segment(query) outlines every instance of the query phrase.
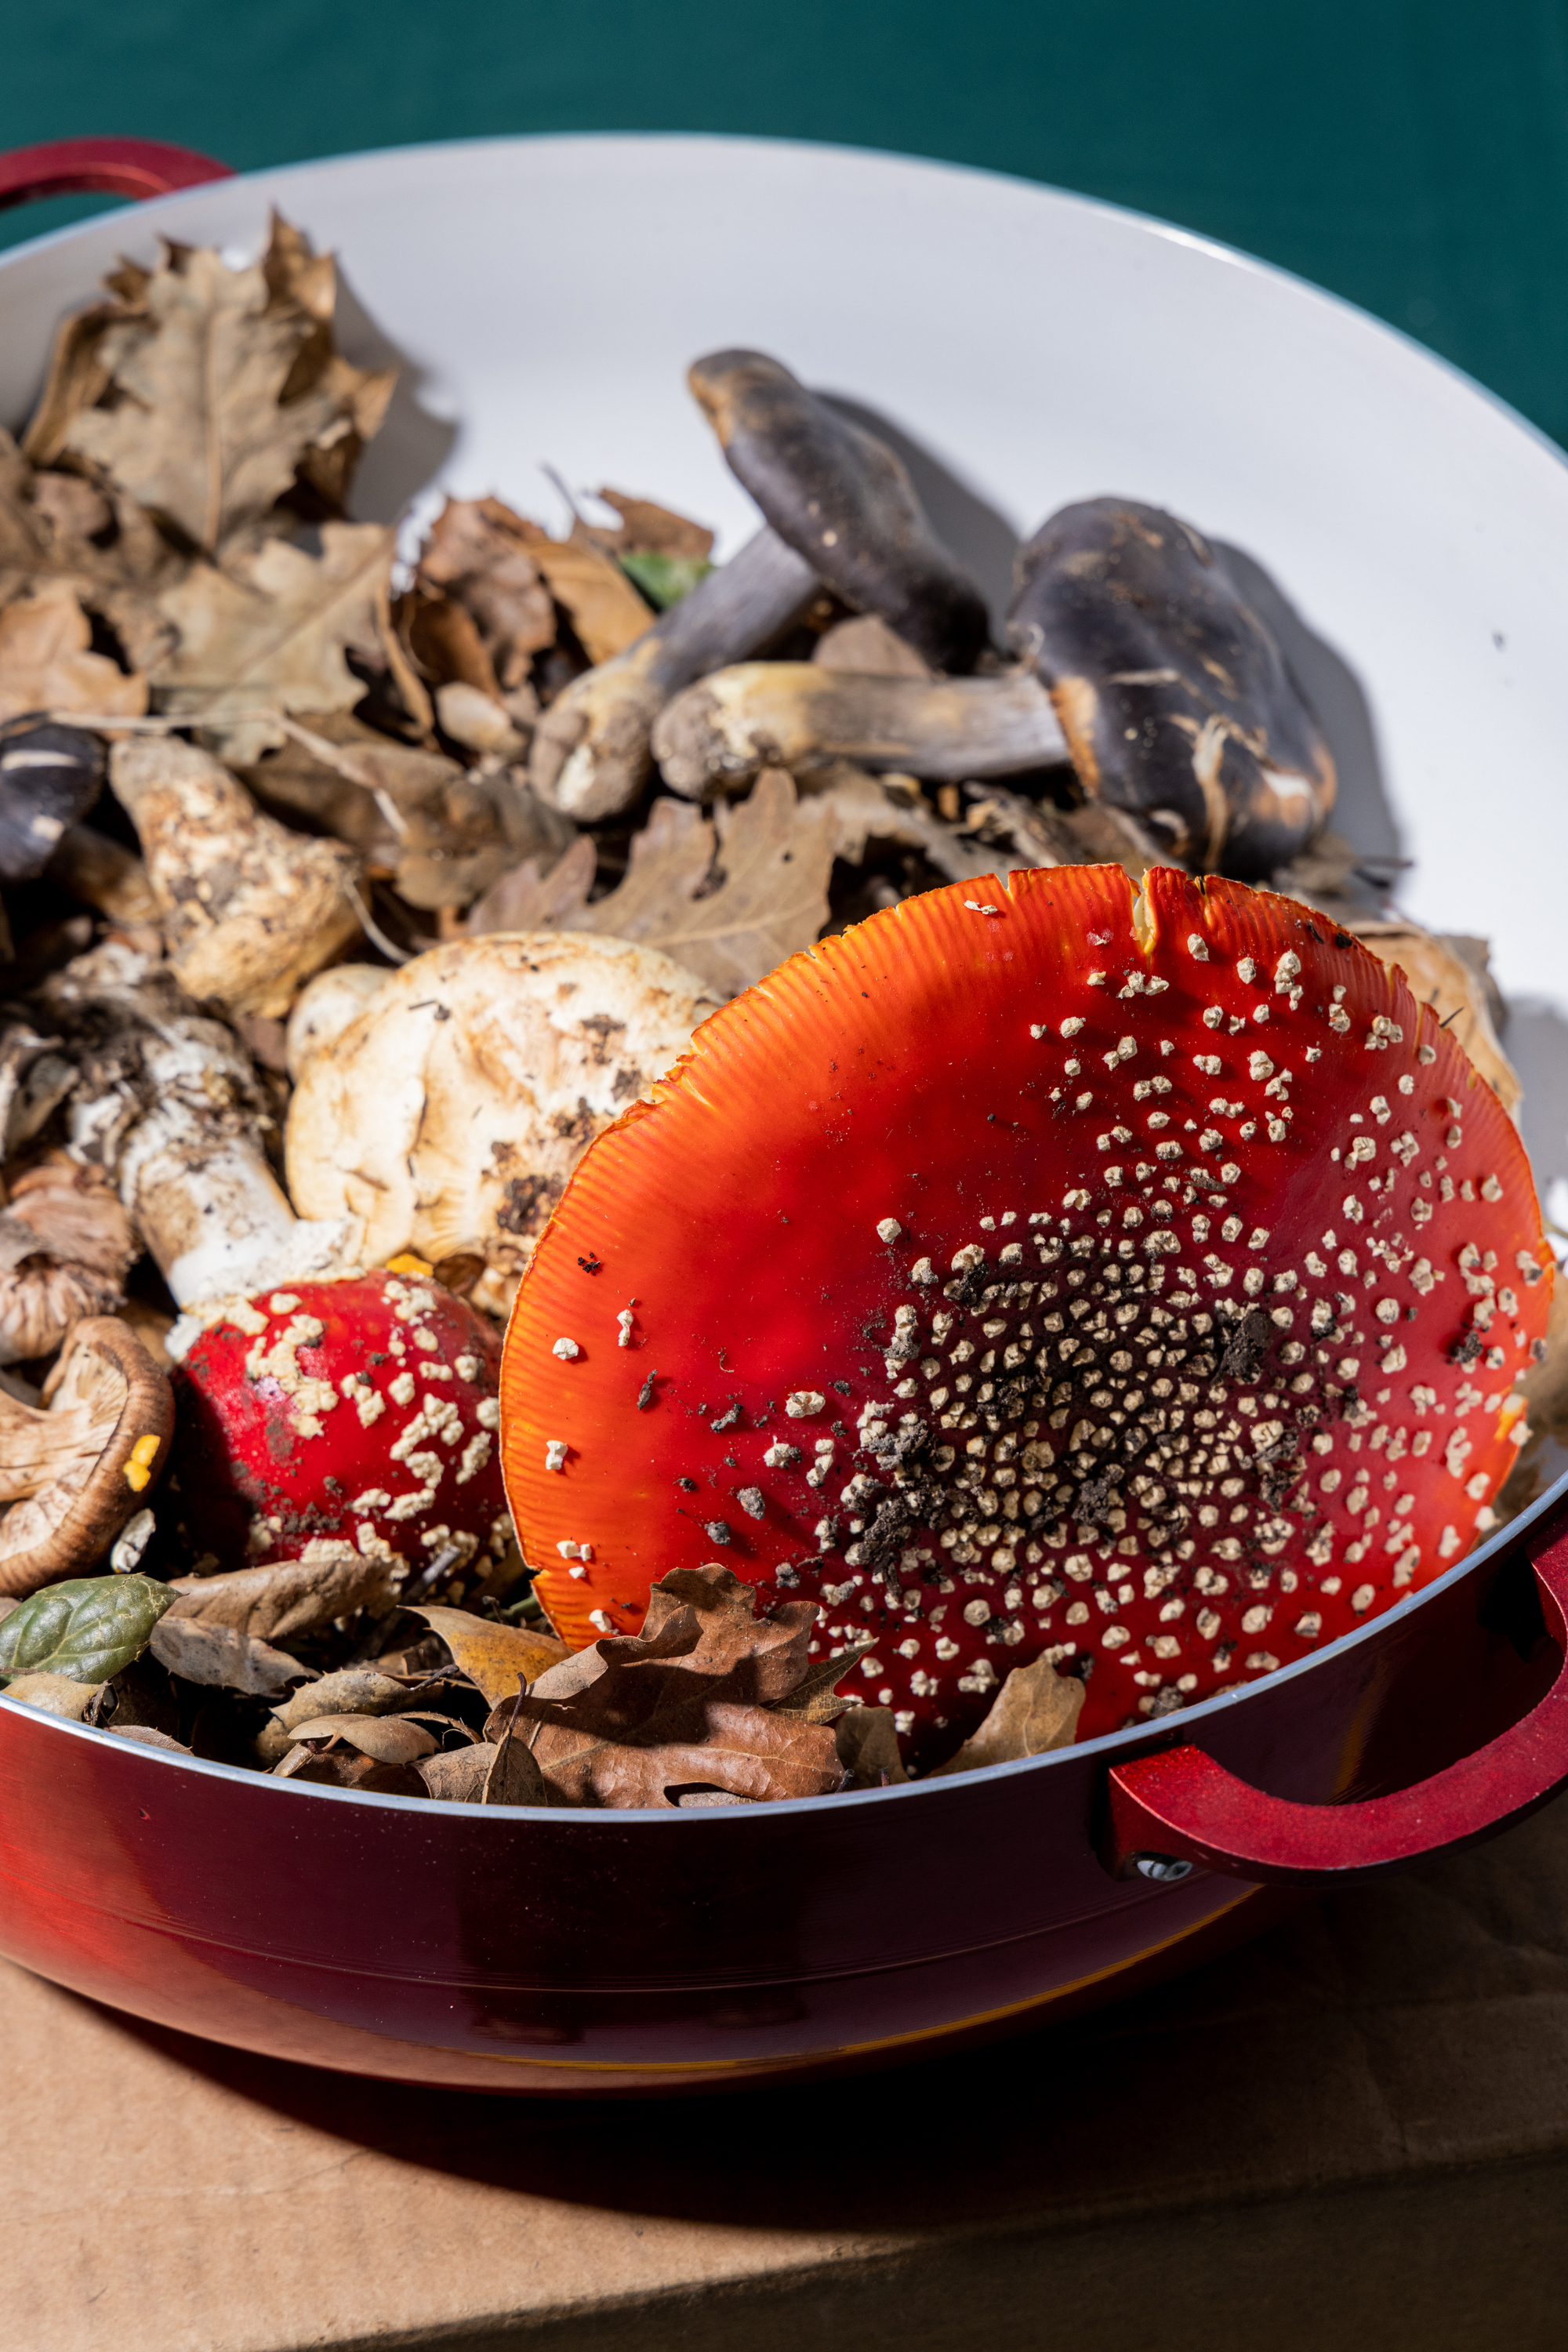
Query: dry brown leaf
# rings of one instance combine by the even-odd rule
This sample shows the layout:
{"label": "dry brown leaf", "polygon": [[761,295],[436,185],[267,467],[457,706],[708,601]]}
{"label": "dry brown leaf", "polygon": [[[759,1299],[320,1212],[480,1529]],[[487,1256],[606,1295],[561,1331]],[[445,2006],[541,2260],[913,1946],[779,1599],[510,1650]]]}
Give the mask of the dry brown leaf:
{"label": "dry brown leaf", "polygon": [[622,517],[620,528],[614,531],[595,530],[595,538],[620,552],[650,552],[706,559],[710,555],[714,541],[714,531],[652,501],[604,487],[595,495]]}
{"label": "dry brown leaf", "polygon": [[437,1743],[432,1732],[405,1716],[387,1717],[342,1713],[310,1717],[294,1727],[294,1739],[299,1746],[317,1741],[339,1741],[383,1763],[404,1764],[434,1754]]}
{"label": "dry brown leaf", "polygon": [[520,932],[535,929],[581,928],[579,919],[587,902],[596,871],[596,850],[591,835],[584,834],[542,875],[540,858],[531,858],[505,872],[485,891],[470,910],[468,926],[471,934]]}
{"label": "dry brown leaf", "polygon": [[151,1726],[111,1724],[106,1727],[110,1736],[140,1745],[182,1755],[190,1755],[193,1751],[187,1745],[168,1733]]}
{"label": "dry brown leaf", "polygon": [[109,387],[110,376],[100,352],[103,336],[111,326],[142,312],[151,271],[122,257],[116,270],[103,280],[110,299],[94,303],[63,320],[55,338],[44,389],[22,440],[28,459],[39,467],[53,464],[62,452],[69,426],[79,414],[94,404]]}
{"label": "dry brown leaf", "polygon": [[416,1606],[408,1612],[422,1618],[442,1638],[457,1664],[493,1706],[517,1694],[520,1676],[530,1685],[570,1654],[564,1643],[544,1633],[508,1626],[457,1608]]}
{"label": "dry brown leaf", "polygon": [[310,1628],[363,1608],[388,1608],[394,1598],[391,1572],[397,1564],[394,1557],[364,1557],[342,1543],[319,1538],[307,1546],[304,1557],[203,1577],[188,1577],[171,1580],[179,1596],[169,1615],[232,1628],[259,1640],[279,1643]]}
{"label": "dry brown leaf", "polygon": [[294,1748],[275,1769],[275,1777],[367,1793],[390,1794],[424,1798],[427,1792],[416,1762],[387,1763],[347,1747],[337,1746],[319,1754],[302,1746]]}
{"label": "dry brown leaf", "polygon": [[147,708],[147,679],[125,673],[106,656],[90,651],[91,626],[68,581],[42,579],[31,593],[0,611],[0,721],[40,710],[67,710],[129,716],[140,716]]}
{"label": "dry brown leaf", "polygon": [[384,658],[388,583],[396,534],[380,526],[328,523],[321,531],[322,553],[317,560],[282,540],[271,539],[227,570],[199,564],[161,599],[161,609],[180,634],[178,646],[152,676],[161,709],[182,715],[221,714],[209,730],[230,764],[244,765],[285,740],[281,730],[265,717],[234,719],[232,713],[315,713],[347,711],[363,697],[364,688],[344,659],[350,648],[378,660]]}
{"label": "dry brown leaf", "polygon": [[928,1776],[933,1778],[972,1770],[1064,1748],[1073,1743],[1085,1697],[1085,1685],[1075,1677],[1059,1675],[1051,1662],[1043,1658],[1026,1667],[1014,1668],[1006,1676],[984,1721],[953,1757]]}
{"label": "dry brown leaf", "polygon": [[156,1660],[172,1674],[197,1685],[225,1688],[257,1696],[275,1697],[310,1672],[285,1653],[228,1626],[209,1624],[177,1615],[165,1618],[154,1628],[150,1648]]}
{"label": "dry brown leaf", "polygon": [[100,1684],[83,1683],[67,1675],[46,1672],[16,1675],[5,1685],[5,1696],[29,1705],[43,1711],[80,1721],[86,1717],[89,1707],[106,1685]]}
{"label": "dry brown leaf", "polygon": [[606,661],[646,633],[657,616],[614,559],[601,551],[580,524],[566,541],[554,541],[541,528],[520,518],[524,541],[553,597],[568,612],[575,633],[593,666]]}
{"label": "dry brown leaf", "polygon": [[[753,1591],[717,1563],[674,1572],[653,1586],[643,1627],[638,1635],[606,1637],[548,1671],[517,1704],[517,1719],[551,1788],[569,1803],[664,1807],[679,1803],[683,1793],[716,1789],[752,1801],[829,1793],[844,1777],[831,1730],[771,1706],[797,1685],[805,1670],[807,1643],[818,1612],[812,1602],[785,1603],[770,1618],[755,1618]],[[492,1738],[502,1729],[497,1710],[486,1730]]]}
{"label": "dry brown leaf", "polygon": [[277,229],[268,263],[233,270],[211,249],[173,247],[142,289],[140,311],[109,322],[95,339],[92,357],[121,395],[114,405],[79,409],[64,432],[64,446],[97,466],[120,488],[172,523],[189,542],[213,554],[233,533],[263,518],[292,487],[297,470],[314,451],[321,454],[323,489],[335,500],[346,486],[350,439],[360,443],[379,424],[392,388],[392,371],[368,377],[333,354],[329,323],[336,289],[331,259],[315,259],[294,232],[284,232],[285,256]]}
{"label": "dry brown leaf", "polygon": [[871,1788],[907,1781],[891,1708],[852,1706],[837,1718],[835,1728],[837,1752],[850,1788]]}
{"label": "dry brown leaf", "polygon": [[528,526],[498,499],[464,501],[449,499],[432,529],[419,561],[418,587],[437,598],[445,593],[471,617],[502,691],[518,688],[527,677],[533,656],[555,643],[556,619],[552,599],[528,542]]}
{"label": "dry brown leaf", "polygon": [[563,918],[563,927],[625,938],[658,949],[726,994],[736,993],[816,940],[828,918],[828,888],[838,826],[834,814],[813,801],[798,802],[793,780],[784,771],[763,771],[747,799],[716,811],[717,832],[691,803],[671,798],[657,799],[644,830],[633,837],[627,876],[609,896]]}
{"label": "dry brown leaf", "polygon": [[854,1699],[838,1695],[837,1685],[857,1663],[876,1647],[874,1640],[868,1639],[844,1648],[838,1654],[808,1669],[800,1681],[783,1697],[773,1702],[774,1711],[796,1716],[816,1725],[834,1722],[857,1705]]}

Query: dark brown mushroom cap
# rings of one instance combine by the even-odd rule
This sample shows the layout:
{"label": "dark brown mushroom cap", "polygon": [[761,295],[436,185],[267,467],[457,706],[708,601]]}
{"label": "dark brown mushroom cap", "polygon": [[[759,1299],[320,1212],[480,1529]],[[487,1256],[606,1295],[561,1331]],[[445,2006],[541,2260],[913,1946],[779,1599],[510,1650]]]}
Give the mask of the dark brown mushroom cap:
{"label": "dark brown mushroom cap", "polygon": [[68,826],[85,814],[99,798],[104,777],[104,753],[99,739],[78,729],[41,722],[0,731],[0,878],[13,881],[34,877],[43,871]]}
{"label": "dark brown mushroom cap", "polygon": [[0,1498],[12,1504],[0,1523],[0,1592],[24,1597],[51,1583],[89,1571],[100,1560],[128,1519],[141,1507],[167,1453],[174,1419],[170,1382],[126,1325],[112,1318],[91,1317],[76,1323],[43,1392],[46,1410],[38,1411],[0,1393]]}
{"label": "dark brown mushroom cap", "polygon": [[1008,618],[1011,638],[1050,691],[1080,779],[1087,790],[1153,826],[1189,866],[1248,880],[1267,876],[1289,859],[1324,823],[1336,794],[1333,759],[1271,633],[1233,589],[1201,536],[1185,522],[1155,508],[1107,497],[1066,507],[1041,527],[1019,557],[1020,588]]}
{"label": "dark brown mushroom cap", "polygon": [[882,442],[837,415],[775,360],[758,352],[736,349],[710,354],[692,364],[688,382],[721,441],[727,461],[781,538],[813,564],[821,578],[852,604],[876,613],[935,667],[952,673],[968,672],[989,640],[989,617],[978,587],[934,535],[902,462]]}

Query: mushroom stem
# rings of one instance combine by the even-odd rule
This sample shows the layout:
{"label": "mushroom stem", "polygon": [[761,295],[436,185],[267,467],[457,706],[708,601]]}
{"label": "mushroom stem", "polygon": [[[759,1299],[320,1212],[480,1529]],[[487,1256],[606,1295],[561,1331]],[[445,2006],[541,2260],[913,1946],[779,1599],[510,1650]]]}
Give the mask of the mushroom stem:
{"label": "mushroom stem", "polygon": [[764,527],[623,652],[576,679],[545,711],[535,731],[529,778],[545,802],[582,824],[597,823],[627,808],[641,791],[651,767],[650,731],[658,713],[672,696],[706,674],[753,653],[796,620],[819,590],[817,572],[771,529]]}
{"label": "mushroom stem", "polygon": [[70,1039],[80,1075],[67,1118],[72,1156],[105,1169],[180,1306],[345,1270],[358,1257],[363,1225],[356,1216],[307,1222],[296,1218],[268,1164],[261,1140],[265,1111],[248,1061],[226,1027],[195,1012],[171,971],[113,940],[68,965],[39,992],[52,1018]]}
{"label": "mushroom stem", "polygon": [[1006,775],[1067,761],[1067,743],[1048,696],[1036,678],[1022,669],[996,677],[934,680],[839,671],[814,663],[752,663],[735,666],[704,677],[672,699],[655,722],[651,743],[662,774],[669,787],[691,799],[750,780],[768,765],[809,774],[847,758],[865,768],[951,780]]}

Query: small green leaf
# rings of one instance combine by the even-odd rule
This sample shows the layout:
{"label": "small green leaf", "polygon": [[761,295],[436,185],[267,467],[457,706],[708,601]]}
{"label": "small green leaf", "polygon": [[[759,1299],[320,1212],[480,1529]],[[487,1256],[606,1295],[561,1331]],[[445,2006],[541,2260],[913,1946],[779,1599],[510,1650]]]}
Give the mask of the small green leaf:
{"label": "small green leaf", "polygon": [[647,601],[658,611],[665,611],[686,596],[714,567],[703,557],[647,551],[624,554],[619,559],[620,566]]}
{"label": "small green leaf", "polygon": [[169,1586],[144,1575],[110,1575],[64,1581],[44,1588],[0,1622],[0,1677],[47,1672],[85,1683],[103,1682],[133,1663],[144,1652],[155,1625],[178,1597]]}

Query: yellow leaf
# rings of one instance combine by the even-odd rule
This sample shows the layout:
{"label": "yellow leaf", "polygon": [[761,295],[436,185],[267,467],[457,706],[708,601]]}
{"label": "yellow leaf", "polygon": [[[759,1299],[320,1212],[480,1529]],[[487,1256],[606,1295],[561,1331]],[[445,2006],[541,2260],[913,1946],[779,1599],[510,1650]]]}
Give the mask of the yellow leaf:
{"label": "yellow leaf", "polygon": [[459,1609],[436,1606],[414,1608],[411,1612],[423,1618],[447,1646],[457,1665],[468,1675],[492,1706],[517,1696],[520,1675],[528,1685],[569,1654],[566,1645],[547,1635],[504,1625]]}

